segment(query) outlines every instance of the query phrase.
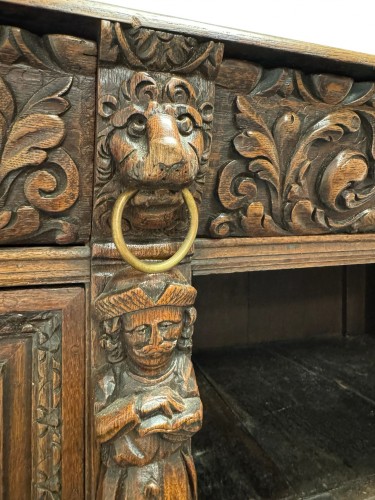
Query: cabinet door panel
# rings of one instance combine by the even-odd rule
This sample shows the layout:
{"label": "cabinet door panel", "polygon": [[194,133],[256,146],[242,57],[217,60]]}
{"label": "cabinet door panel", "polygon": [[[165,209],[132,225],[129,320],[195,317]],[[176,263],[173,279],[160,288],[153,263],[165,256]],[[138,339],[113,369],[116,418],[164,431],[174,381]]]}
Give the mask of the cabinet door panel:
{"label": "cabinet door panel", "polygon": [[73,499],[84,498],[84,332],[85,324],[84,291],[81,287],[56,289],[33,289],[0,291],[0,472],[0,498],[30,498]]}

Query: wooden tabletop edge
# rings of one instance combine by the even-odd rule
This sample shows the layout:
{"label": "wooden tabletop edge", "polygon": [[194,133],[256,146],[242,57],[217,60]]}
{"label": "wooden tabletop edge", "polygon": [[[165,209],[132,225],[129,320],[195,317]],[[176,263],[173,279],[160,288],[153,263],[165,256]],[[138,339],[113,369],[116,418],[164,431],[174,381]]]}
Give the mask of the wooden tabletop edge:
{"label": "wooden tabletop edge", "polygon": [[339,60],[343,62],[358,64],[371,67],[375,72],[375,55],[327,46],[248,31],[204,23],[196,21],[131,9],[122,6],[107,4],[90,0],[82,0],[78,3],[74,0],[0,0],[4,3],[22,6],[39,8],[69,14],[73,14],[100,19],[105,19],[127,23],[134,25],[166,30],[171,32],[184,33],[195,36],[220,40],[224,42],[235,42],[247,45],[265,48],[298,54],[318,57],[327,60]]}

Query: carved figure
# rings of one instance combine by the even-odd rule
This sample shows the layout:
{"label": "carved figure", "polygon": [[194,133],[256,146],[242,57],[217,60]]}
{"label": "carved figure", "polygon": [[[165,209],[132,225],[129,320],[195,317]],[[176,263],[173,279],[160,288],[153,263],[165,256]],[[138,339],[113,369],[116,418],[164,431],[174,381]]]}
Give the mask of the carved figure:
{"label": "carved figure", "polygon": [[146,498],[181,499],[196,499],[196,474],[190,451],[190,437],[200,429],[202,421],[202,408],[193,368],[190,359],[191,339],[196,312],[193,306],[196,291],[177,270],[155,275],[146,275],[133,270],[126,269],[114,275],[96,301],[96,309],[103,323],[104,334],[101,339],[102,345],[107,351],[108,364],[99,373],[96,391],[96,435],[102,446],[102,467],[97,498],[110,499],[142,499]]}
{"label": "carved figure", "polygon": [[104,95],[99,100],[99,113],[108,126],[100,132],[98,137],[99,159],[97,174],[97,194],[95,208],[95,218],[98,225],[107,224],[111,209],[116,198],[126,188],[132,187],[139,188],[139,192],[135,195],[127,211],[128,226],[137,231],[170,228],[176,220],[183,204],[181,189],[192,185],[194,196],[199,199],[200,185],[204,178],[204,168],[208,161],[211,143],[210,129],[213,115],[213,104],[202,99],[200,93],[207,99],[205,93],[185,79],[169,75],[158,75],[157,79],[144,72],[134,72],[130,78],[122,82],[117,95]]}

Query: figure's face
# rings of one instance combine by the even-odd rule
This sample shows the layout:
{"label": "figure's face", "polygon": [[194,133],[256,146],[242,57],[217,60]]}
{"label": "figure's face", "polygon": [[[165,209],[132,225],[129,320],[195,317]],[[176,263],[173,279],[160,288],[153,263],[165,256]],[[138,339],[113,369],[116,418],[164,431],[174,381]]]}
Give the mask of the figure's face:
{"label": "figure's face", "polygon": [[124,337],[124,341],[127,355],[136,366],[143,369],[154,369],[156,370],[165,368],[171,360],[175,348],[183,328],[183,308],[168,306],[162,306],[160,307],[137,311],[123,315]]}

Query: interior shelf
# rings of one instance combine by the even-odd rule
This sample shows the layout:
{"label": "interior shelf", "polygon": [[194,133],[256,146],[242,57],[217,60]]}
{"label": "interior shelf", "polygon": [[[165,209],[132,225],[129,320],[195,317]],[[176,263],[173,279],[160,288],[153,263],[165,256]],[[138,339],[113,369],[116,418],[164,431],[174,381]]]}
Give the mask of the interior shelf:
{"label": "interior shelf", "polygon": [[197,352],[194,357],[198,382],[204,407],[204,428],[193,438],[193,451],[198,474],[199,498],[232,499],[286,499],[363,500],[375,497],[375,337],[363,336],[261,344],[254,347],[228,348]]}

